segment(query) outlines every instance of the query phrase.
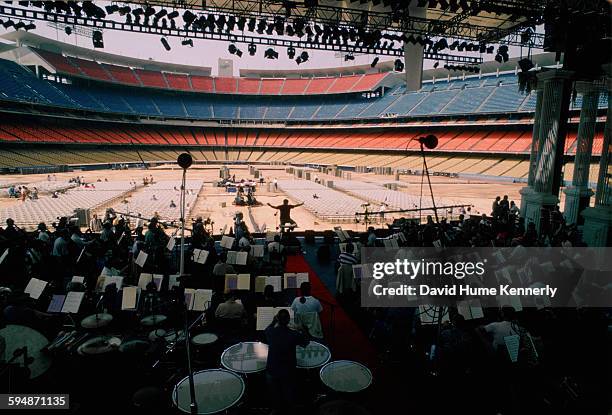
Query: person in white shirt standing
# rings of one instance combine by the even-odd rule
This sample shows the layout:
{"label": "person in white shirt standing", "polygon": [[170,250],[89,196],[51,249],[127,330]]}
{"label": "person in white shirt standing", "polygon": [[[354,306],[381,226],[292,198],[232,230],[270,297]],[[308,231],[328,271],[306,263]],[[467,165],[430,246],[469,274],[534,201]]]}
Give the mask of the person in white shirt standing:
{"label": "person in white shirt standing", "polygon": [[318,299],[317,299],[311,295],[311,284],[308,282],[303,282],[300,287],[301,296],[295,298],[291,306],[292,310],[297,314],[302,314],[312,312],[320,313],[322,310],[322,306]]}

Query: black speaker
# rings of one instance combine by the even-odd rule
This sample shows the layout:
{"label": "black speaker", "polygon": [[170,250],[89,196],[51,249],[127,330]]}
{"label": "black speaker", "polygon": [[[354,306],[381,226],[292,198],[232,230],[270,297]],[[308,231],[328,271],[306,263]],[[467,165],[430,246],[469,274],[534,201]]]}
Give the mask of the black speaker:
{"label": "black speaker", "polygon": [[434,135],[431,135],[431,134],[424,137],[420,137],[418,140],[422,145],[429,149],[434,149],[437,147],[438,143],[438,138]]}
{"label": "black speaker", "polygon": [[178,164],[181,168],[186,169],[190,167],[193,163],[193,159],[191,155],[188,153],[183,153],[178,156],[177,161]]}

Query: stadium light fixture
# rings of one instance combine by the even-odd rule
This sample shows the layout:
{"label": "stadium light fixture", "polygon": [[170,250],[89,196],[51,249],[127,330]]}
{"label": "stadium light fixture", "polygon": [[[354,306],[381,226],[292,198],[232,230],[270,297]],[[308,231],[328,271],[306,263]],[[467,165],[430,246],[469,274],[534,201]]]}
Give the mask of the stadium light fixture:
{"label": "stadium light fixture", "polygon": [[370,66],[373,68],[377,66],[375,65],[377,65],[379,61],[379,57],[375,57],[371,63]]}
{"label": "stadium light fixture", "polygon": [[256,53],[257,48],[255,44],[254,43],[250,43],[248,46],[248,51],[250,56],[254,56]]}
{"label": "stadium light fixture", "polygon": [[105,7],[105,8],[107,15],[110,15],[114,13],[119,11],[119,6],[115,4],[111,4],[111,5]]}
{"label": "stadium light fixture", "polygon": [[287,54],[289,59],[294,59],[296,52],[295,48],[292,46],[287,49]]}
{"label": "stadium light fixture", "polygon": [[401,72],[403,71],[405,66],[401,59],[396,59],[394,63],[394,68],[396,72]]}
{"label": "stadium light fixture", "polygon": [[306,51],[302,51],[299,57],[297,58],[296,59],[296,63],[299,65],[309,60],[309,55]]}
{"label": "stadium light fixture", "polygon": [[27,32],[28,31],[36,29],[36,25],[34,23],[30,22],[31,23],[26,24],[24,28]]}
{"label": "stadium light fixture", "polygon": [[439,62],[438,61],[434,63],[433,66],[434,69],[438,67],[439,66]]}
{"label": "stadium light fixture", "polygon": [[160,40],[162,44],[166,50],[166,51],[170,51],[171,49],[171,47],[168,42],[166,38],[162,37]]}
{"label": "stadium light fixture", "polygon": [[[131,10],[130,6],[123,6],[118,9],[120,15],[123,16],[124,16],[130,13],[131,11]],[[177,14],[178,16],[178,13]]]}
{"label": "stadium light fixture", "polygon": [[193,40],[191,39],[186,39],[181,42],[181,44],[184,46],[188,46],[193,47]]}
{"label": "stadium light fixture", "polygon": [[3,22],[2,24],[5,29],[7,29],[15,25],[14,21],[11,19],[8,20]]}
{"label": "stadium light fixture", "polygon": [[104,48],[103,37],[102,31],[96,30],[92,32],[92,40],[94,48]]}
{"label": "stadium light fixture", "polygon": [[264,57],[267,59],[278,59],[279,54],[272,48],[268,48],[264,53]]}
{"label": "stadium light fixture", "polygon": [[345,55],[344,60],[347,61],[354,61],[355,59],[354,55],[349,53],[350,54]]}
{"label": "stadium light fixture", "polygon": [[237,56],[240,57],[243,55],[243,52],[239,49],[233,44],[230,44],[228,48],[229,53]]}
{"label": "stadium light fixture", "polygon": [[244,31],[245,29],[246,22],[246,18],[244,17],[239,17],[237,20],[236,24],[238,28],[240,31]]}
{"label": "stadium light fixture", "polygon": [[186,10],[183,14],[183,19],[185,27],[186,28],[190,26],[196,18],[197,16],[190,11],[188,10]]}
{"label": "stadium light fixture", "polygon": [[65,30],[66,35],[71,35],[72,33],[72,28],[70,26],[66,26],[64,30]]}

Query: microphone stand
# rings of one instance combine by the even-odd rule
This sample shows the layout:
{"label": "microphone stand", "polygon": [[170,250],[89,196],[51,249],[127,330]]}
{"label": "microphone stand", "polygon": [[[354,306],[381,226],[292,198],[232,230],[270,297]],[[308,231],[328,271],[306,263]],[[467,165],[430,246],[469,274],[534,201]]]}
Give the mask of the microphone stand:
{"label": "microphone stand", "polygon": [[[190,328],[188,317],[188,306],[185,302],[185,338],[186,354],[188,366],[189,387],[190,393],[190,411],[192,415],[196,415],[198,413],[195,393],[195,388],[191,358],[189,328]],[[187,167],[183,167],[183,171],[181,189],[180,213],[181,233],[180,254],[179,273],[182,278],[185,272],[185,229],[186,179]]]}
{"label": "microphone stand", "polygon": [[433,208],[436,221],[439,225],[439,220],[436,206],[431,182],[425,154],[424,150],[424,146],[423,142],[420,142],[420,149],[423,160],[424,166],[425,174],[427,178],[429,188],[432,201]]}

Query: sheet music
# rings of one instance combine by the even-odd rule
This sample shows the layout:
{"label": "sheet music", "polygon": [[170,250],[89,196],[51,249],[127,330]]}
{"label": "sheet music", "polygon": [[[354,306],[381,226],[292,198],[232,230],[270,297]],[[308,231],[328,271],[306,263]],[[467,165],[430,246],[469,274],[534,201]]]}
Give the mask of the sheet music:
{"label": "sheet music", "polygon": [[251,280],[250,274],[238,274],[237,277],[237,286],[239,290],[249,290],[250,288],[250,278]]}
{"label": "sheet music", "polygon": [[238,281],[237,274],[226,274],[225,277],[225,290],[237,290],[238,288]]}
{"label": "sheet music", "polygon": [[309,276],[307,272],[302,272],[304,273],[297,273],[296,276],[296,282],[298,286],[299,288],[303,282],[309,282]]}
{"label": "sheet music", "polygon": [[519,349],[520,343],[520,337],[521,336],[517,335],[504,336],[504,342],[510,358],[513,363],[516,363],[518,360]]}
{"label": "sheet music", "polygon": [[246,252],[241,251],[236,253],[235,262],[236,265],[246,265],[248,256],[248,253]]}
{"label": "sheet music", "polygon": [[171,251],[174,249],[176,242],[176,240],[174,236],[171,236],[166,246],[167,250]]}
{"label": "sheet music", "polygon": [[66,297],[65,295],[54,294],[48,307],[47,312],[50,313],[60,313],[64,304]]}
{"label": "sheet music", "polygon": [[251,245],[250,250],[251,257],[252,256],[256,258],[260,258],[264,256],[264,245]]}
{"label": "sheet music", "polygon": [[295,273],[285,273],[284,276],[284,281],[285,289],[291,289],[298,288],[297,283],[297,277]]}
{"label": "sheet music", "polygon": [[191,308],[195,311],[204,311],[212,298],[212,290],[208,289],[196,289],[194,295],[193,308]]}
{"label": "sheet music", "polygon": [[70,291],[67,294],[61,310],[62,313],[71,313],[75,314],[78,313],[79,309],[84,297],[85,293],[81,292]]}
{"label": "sheet music", "polygon": [[363,265],[359,264],[352,266],[354,279],[359,280],[361,280],[363,277]]}
{"label": "sheet music", "polygon": [[195,293],[196,290],[192,288],[185,288],[184,293],[184,297],[186,306],[188,310],[193,310]]}
{"label": "sheet music", "polygon": [[223,235],[220,243],[221,247],[228,249],[231,249],[234,243],[235,239],[235,238],[228,236]]}
{"label": "sheet music", "polygon": [[499,295],[495,297],[500,307],[507,306],[512,306],[516,312],[522,311],[523,307],[522,308],[522,303],[519,296],[503,296]]}
{"label": "sheet music", "polygon": [[164,276],[161,274],[153,274],[153,281],[155,284],[158,292],[159,290],[160,292],[163,281]]}
{"label": "sheet music", "polygon": [[467,320],[482,318],[484,317],[483,309],[479,300],[477,299],[468,300],[457,302],[458,312]]}
{"label": "sheet music", "polygon": [[138,287],[142,290],[146,290],[147,285],[153,280],[153,275],[148,273],[141,273],[139,279],[138,283]]}
{"label": "sheet music", "polygon": [[334,230],[336,234],[341,242],[345,242],[347,239],[347,237],[345,233],[342,229],[341,227],[335,227]]}
{"label": "sheet music", "polygon": [[36,300],[39,299],[42,293],[47,285],[47,282],[36,278],[32,278],[28,283],[24,291],[26,293],[32,298]]}
{"label": "sheet music", "polygon": [[105,276],[104,282],[103,285],[103,290],[105,290],[107,286],[113,283],[115,284],[118,290],[122,288],[123,284],[123,278],[125,277],[119,276]]}
{"label": "sheet music", "polygon": [[193,256],[193,261],[200,264],[205,264],[209,254],[209,251],[206,250],[194,249]]}
{"label": "sheet music", "polygon": [[273,242],[276,235],[280,235],[276,232],[272,231],[267,231],[266,234],[266,242]]}
{"label": "sheet music", "polygon": [[279,310],[284,309],[288,311],[290,315],[291,321],[292,323],[294,319],[293,310],[289,307],[257,307],[256,328],[257,331],[265,330],[272,322]]}
{"label": "sheet music", "polygon": [[84,284],[85,277],[83,276],[73,276],[71,282],[75,283],[79,283]]}
{"label": "sheet music", "polygon": [[144,267],[145,264],[147,259],[148,255],[147,253],[141,250],[138,255],[135,261],[136,265],[141,266],[139,267]]}
{"label": "sheet music", "polygon": [[169,290],[173,288],[173,287],[177,287],[180,285],[178,279],[181,276],[177,274],[173,275],[170,275],[169,277],[169,281],[168,288]]}
{"label": "sheet music", "polygon": [[138,287],[124,287],[122,293],[122,303],[121,310],[131,310],[136,309],[138,291]]}
{"label": "sheet music", "polygon": [[11,248],[6,248],[0,257],[0,264],[2,264],[6,258],[9,252],[9,249]]}
{"label": "sheet music", "polygon": [[339,243],[339,249],[341,253],[346,253],[346,249],[347,243]]}

